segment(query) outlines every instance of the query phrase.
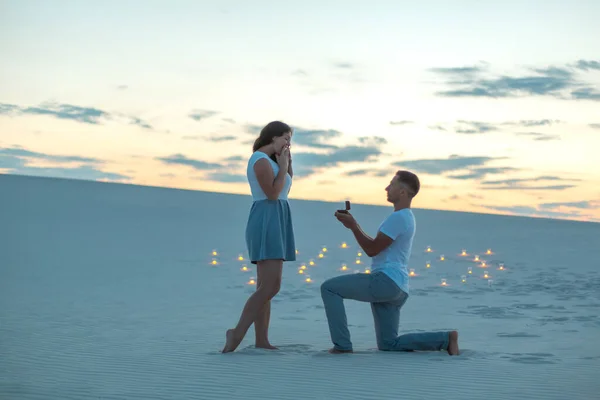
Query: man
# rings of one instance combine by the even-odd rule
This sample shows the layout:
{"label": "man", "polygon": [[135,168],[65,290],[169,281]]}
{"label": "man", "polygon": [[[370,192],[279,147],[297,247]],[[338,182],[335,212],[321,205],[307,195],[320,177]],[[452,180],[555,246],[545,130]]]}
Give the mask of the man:
{"label": "man", "polygon": [[410,257],[415,228],[415,219],[411,209],[411,202],[421,189],[418,177],[412,172],[399,170],[386,188],[388,201],[394,205],[394,211],[382,222],[374,239],[365,234],[351,214],[336,212],[335,216],[344,226],[352,231],[359,245],[372,260],[371,273],[344,275],[329,279],[322,284],[321,291],[333,346],[329,353],[349,353],[353,352],[343,299],[349,299],[371,303],[378,349],[384,351],[434,351],[445,350],[451,355],[459,355],[457,331],[413,333],[398,336],[400,310],[408,298],[409,288],[407,264]]}

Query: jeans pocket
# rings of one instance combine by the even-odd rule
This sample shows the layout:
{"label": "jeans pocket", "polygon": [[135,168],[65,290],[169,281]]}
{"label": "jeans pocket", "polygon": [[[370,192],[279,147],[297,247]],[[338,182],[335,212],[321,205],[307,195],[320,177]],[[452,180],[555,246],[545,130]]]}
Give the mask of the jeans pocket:
{"label": "jeans pocket", "polygon": [[390,301],[395,299],[398,297],[400,290],[396,284],[383,272],[377,272],[372,274],[371,281],[369,285],[369,290],[372,297],[378,301]]}

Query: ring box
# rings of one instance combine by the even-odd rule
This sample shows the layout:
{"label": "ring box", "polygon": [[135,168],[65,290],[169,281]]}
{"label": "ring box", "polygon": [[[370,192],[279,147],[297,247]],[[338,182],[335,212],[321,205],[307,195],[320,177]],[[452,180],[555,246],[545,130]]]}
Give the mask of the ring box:
{"label": "ring box", "polygon": [[346,210],[342,209],[337,210],[338,212],[347,214],[348,212],[351,208],[350,201],[345,201],[345,209]]}

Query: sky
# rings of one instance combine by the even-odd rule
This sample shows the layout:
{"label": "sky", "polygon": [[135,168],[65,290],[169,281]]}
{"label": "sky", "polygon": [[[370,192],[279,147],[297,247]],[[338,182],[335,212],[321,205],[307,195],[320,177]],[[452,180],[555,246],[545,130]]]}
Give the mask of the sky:
{"label": "sky", "polygon": [[0,173],[71,178],[208,191],[250,194],[245,172],[253,141],[265,124],[278,119],[293,127],[292,149],[294,177],[290,198],[386,205],[385,187],[399,168],[416,172],[422,185],[412,207],[600,222],[600,31],[600,2],[589,0],[561,1],[323,1],[158,1],[0,0]]}

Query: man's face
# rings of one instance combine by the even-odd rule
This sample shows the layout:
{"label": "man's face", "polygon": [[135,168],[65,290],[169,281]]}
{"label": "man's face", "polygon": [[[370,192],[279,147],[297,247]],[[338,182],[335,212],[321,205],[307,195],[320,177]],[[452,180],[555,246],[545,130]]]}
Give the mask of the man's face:
{"label": "man's face", "polygon": [[392,179],[389,184],[386,188],[387,194],[387,200],[393,203],[400,200],[403,197],[408,197],[409,193],[407,186],[399,180],[396,174]]}

